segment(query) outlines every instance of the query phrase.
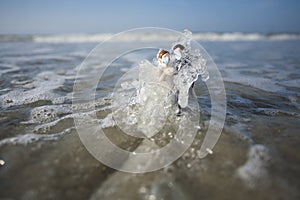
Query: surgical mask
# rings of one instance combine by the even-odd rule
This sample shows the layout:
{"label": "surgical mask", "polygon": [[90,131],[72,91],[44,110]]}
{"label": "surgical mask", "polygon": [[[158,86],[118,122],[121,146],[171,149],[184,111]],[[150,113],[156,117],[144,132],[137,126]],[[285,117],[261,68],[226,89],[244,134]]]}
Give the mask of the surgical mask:
{"label": "surgical mask", "polygon": [[164,64],[168,64],[169,62],[169,57],[165,56],[167,57],[163,57],[162,60],[162,61]]}
{"label": "surgical mask", "polygon": [[181,59],[181,55],[175,54],[175,58],[176,60],[180,60]]}

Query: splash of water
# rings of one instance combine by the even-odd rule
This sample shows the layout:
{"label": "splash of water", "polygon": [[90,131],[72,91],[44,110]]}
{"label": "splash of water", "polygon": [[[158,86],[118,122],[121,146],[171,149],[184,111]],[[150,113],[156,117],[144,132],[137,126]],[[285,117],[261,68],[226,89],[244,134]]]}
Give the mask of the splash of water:
{"label": "splash of water", "polygon": [[178,104],[183,108],[188,105],[188,101],[189,91],[195,81],[197,81],[199,74],[204,82],[209,79],[209,75],[206,66],[206,61],[203,57],[199,49],[192,51],[191,44],[192,37],[192,33],[188,30],[184,30],[184,34],[179,39],[173,46],[177,44],[181,44],[185,47],[183,50],[183,55],[179,63],[181,67],[177,74],[175,75],[173,81],[175,86],[178,91]]}

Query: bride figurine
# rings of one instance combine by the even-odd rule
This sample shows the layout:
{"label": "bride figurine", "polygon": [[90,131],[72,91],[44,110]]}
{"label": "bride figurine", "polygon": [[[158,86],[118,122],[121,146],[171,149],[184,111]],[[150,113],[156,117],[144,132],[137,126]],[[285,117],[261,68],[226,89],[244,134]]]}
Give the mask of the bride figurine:
{"label": "bride figurine", "polygon": [[159,81],[165,81],[168,75],[170,77],[174,74],[175,70],[173,67],[169,66],[170,60],[170,53],[168,51],[164,50],[159,50],[158,55],[157,53],[157,58],[159,66]]}

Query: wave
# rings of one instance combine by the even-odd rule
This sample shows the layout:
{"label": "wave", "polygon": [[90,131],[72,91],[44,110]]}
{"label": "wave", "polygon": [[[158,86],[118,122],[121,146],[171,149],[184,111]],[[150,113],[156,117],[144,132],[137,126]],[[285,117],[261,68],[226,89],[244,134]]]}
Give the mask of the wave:
{"label": "wave", "polygon": [[[114,35],[108,33],[106,34],[65,34],[43,35],[0,35],[0,42],[31,41],[41,43],[78,43],[101,42],[109,39]],[[228,33],[221,33],[210,32],[206,33],[193,33],[193,39],[200,41],[248,41],[271,40],[300,40],[300,33],[291,34],[291,33],[262,34],[260,33],[242,33],[238,32]],[[145,42],[152,41],[158,41],[177,40],[177,35],[173,34],[155,34],[145,32],[147,33],[139,33],[123,34],[122,37],[118,37],[117,42],[122,42],[145,41]]]}
{"label": "wave", "polygon": [[276,34],[270,34],[250,33],[241,33],[238,32],[234,33],[199,33],[193,34],[193,38],[196,40],[218,41],[249,41],[268,40],[300,40],[300,34],[288,34],[284,33]]}

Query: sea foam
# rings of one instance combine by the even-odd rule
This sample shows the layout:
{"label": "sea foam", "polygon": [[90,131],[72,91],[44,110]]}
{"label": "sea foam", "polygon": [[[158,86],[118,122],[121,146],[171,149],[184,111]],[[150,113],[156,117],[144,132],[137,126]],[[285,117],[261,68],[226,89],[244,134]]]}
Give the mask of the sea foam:
{"label": "sea foam", "polygon": [[[269,35],[257,33],[246,33],[235,32],[231,33],[193,33],[193,39],[201,41],[248,41],[269,40],[300,40],[300,34],[271,34]],[[114,34],[71,34],[69,35],[39,35],[33,36],[32,40],[35,42],[61,43],[72,43],[95,42],[101,42],[110,39]],[[173,41],[177,39],[177,35],[169,34],[158,34],[142,33],[137,34],[126,34],[121,37],[118,37],[118,42],[124,42],[143,41],[147,42],[152,41],[166,41],[170,40]]]}

